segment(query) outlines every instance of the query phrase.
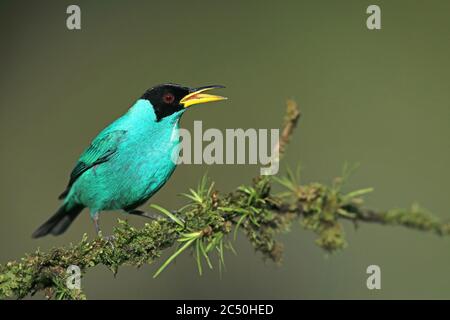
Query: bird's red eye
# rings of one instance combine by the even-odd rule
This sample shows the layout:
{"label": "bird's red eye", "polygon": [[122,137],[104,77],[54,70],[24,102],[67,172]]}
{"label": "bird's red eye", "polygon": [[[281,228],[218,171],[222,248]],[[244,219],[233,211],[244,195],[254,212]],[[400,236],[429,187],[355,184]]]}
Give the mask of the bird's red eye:
{"label": "bird's red eye", "polygon": [[165,93],[163,97],[164,103],[168,104],[172,104],[173,103],[175,99],[174,95],[170,93]]}

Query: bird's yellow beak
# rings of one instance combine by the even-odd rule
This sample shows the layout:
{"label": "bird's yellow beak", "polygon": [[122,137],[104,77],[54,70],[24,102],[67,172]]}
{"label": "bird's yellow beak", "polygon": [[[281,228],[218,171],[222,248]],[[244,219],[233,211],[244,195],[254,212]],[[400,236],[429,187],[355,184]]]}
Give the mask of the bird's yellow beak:
{"label": "bird's yellow beak", "polygon": [[180,104],[185,108],[187,108],[193,105],[198,104],[204,103],[211,102],[226,100],[228,98],[220,96],[208,94],[203,92],[218,88],[224,88],[223,86],[217,85],[210,85],[212,86],[207,86],[199,88],[193,89],[195,90],[184,97],[180,100]]}

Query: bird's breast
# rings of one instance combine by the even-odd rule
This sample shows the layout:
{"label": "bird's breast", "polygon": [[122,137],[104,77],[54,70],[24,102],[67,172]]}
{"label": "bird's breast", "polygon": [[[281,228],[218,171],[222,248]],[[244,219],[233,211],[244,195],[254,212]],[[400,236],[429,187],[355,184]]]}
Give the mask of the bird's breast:
{"label": "bird's breast", "polygon": [[121,176],[126,177],[125,182],[124,190],[130,190],[140,198],[149,196],[163,185],[171,175],[176,166],[176,161],[179,151],[179,137],[178,130],[172,130],[169,132],[157,135],[151,132],[146,135],[141,135],[124,143],[117,157],[114,161],[117,167],[116,170],[121,172]]}

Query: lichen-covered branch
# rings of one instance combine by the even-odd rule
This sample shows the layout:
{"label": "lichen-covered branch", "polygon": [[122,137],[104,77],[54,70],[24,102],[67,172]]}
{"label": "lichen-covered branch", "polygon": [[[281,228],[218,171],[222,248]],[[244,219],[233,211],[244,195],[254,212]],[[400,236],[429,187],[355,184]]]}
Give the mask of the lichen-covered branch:
{"label": "lichen-covered branch", "polygon": [[[329,186],[317,183],[301,184],[299,180],[300,171],[288,171],[284,177],[258,177],[250,184],[241,186],[229,194],[220,193],[214,188],[214,184],[204,177],[196,189],[192,189],[185,195],[188,204],[173,213],[158,206],[152,207],[166,217],[148,223],[141,229],[134,228],[125,221],[120,221],[114,232],[114,241],[108,241],[102,238],[96,238],[90,241],[85,234],[80,243],[43,252],[37,251],[17,261],[12,261],[0,266],[0,298],[22,298],[42,290],[47,298],[64,299],[85,299],[83,292],[66,287],[67,269],[70,265],[77,265],[84,274],[90,268],[100,264],[107,266],[114,273],[123,265],[139,266],[158,262],[159,268],[153,276],[158,276],[177,256],[187,250],[192,250],[200,275],[204,268],[212,268],[211,256],[216,255],[219,259],[218,267],[222,268],[225,250],[234,250],[232,242],[238,232],[242,232],[256,250],[264,257],[277,263],[281,262],[283,247],[276,239],[278,234],[292,230],[293,223],[298,221],[302,227],[317,234],[316,244],[330,253],[347,246],[342,221],[347,220],[357,223],[377,223],[385,225],[396,225],[443,235],[450,235],[450,224],[441,222],[431,214],[417,205],[408,210],[397,209],[384,211],[371,210],[364,207],[363,196],[373,190],[367,188],[344,193],[343,186],[347,176],[347,170]],[[299,112],[294,102],[288,102],[288,113],[280,143],[280,151],[284,151],[299,117]],[[165,261],[159,261],[162,251],[173,247],[173,255]]]}

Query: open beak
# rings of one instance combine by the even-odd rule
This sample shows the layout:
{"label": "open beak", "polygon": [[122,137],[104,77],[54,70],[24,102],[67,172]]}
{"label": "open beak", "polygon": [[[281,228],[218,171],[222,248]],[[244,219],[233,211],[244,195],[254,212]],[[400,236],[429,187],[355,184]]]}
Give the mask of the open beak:
{"label": "open beak", "polygon": [[204,103],[211,102],[226,100],[227,98],[221,96],[208,94],[204,92],[214,89],[220,88],[224,88],[224,86],[218,85],[209,85],[211,86],[206,86],[198,88],[193,89],[193,92],[190,93],[184,97],[180,100],[180,104],[184,106],[184,108],[187,108],[193,105],[198,104]]}

